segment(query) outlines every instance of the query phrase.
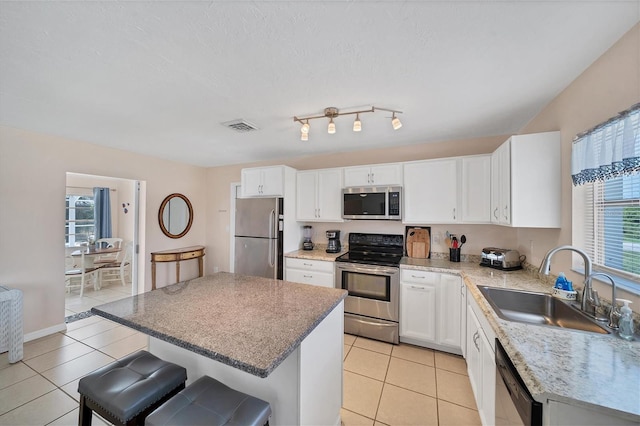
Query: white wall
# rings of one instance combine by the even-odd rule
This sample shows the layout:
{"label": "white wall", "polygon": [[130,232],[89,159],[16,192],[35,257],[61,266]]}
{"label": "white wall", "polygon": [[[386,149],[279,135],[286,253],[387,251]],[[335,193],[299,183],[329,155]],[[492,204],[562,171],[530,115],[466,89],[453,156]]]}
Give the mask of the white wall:
{"label": "white wall", "polygon": [[[141,200],[146,226],[146,235],[141,242],[144,249],[140,263],[145,272],[144,289],[150,290],[150,252],[193,245],[206,245],[205,230],[207,204],[205,191],[206,169],[52,136],[0,126],[0,283],[20,289],[24,292],[24,330],[28,337],[37,337],[64,326],[64,225],[66,173],[70,172],[145,181],[146,199]],[[168,238],[161,233],[157,218],[158,209],[164,197],[173,192],[183,193],[191,200],[194,210],[193,228],[185,237],[177,240]],[[186,279],[191,271],[184,267]],[[165,272],[160,269],[160,280]]]}

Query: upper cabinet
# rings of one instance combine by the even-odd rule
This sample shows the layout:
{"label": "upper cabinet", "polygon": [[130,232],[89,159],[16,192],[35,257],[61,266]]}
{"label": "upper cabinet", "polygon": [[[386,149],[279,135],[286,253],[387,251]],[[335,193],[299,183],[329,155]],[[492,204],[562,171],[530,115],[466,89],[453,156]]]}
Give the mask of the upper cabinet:
{"label": "upper cabinet", "polygon": [[341,209],[341,193],[343,185],[343,177],[341,168],[333,168],[333,169],[297,171],[296,200],[296,219],[300,221],[319,221],[323,222],[338,221],[343,221]]}
{"label": "upper cabinet", "polygon": [[514,135],[502,145],[491,156],[491,180],[492,184],[491,205],[491,222],[497,224],[515,227],[561,228],[561,153],[559,132],[547,132],[538,134]]}
{"label": "upper cabinet", "polygon": [[475,155],[461,158],[459,163],[461,180],[460,201],[460,213],[461,221],[465,223],[490,223],[491,189],[491,155]]}
{"label": "upper cabinet", "polygon": [[491,190],[490,185],[491,160],[489,155],[472,156],[410,162],[404,164],[404,215],[403,222],[408,224],[459,223],[490,223],[489,212]]}
{"label": "upper cabinet", "polygon": [[344,187],[379,185],[402,185],[403,177],[402,164],[396,163],[384,164],[367,166],[349,167],[344,168]]}
{"label": "upper cabinet", "polygon": [[286,166],[274,166],[270,167],[250,168],[241,169],[241,192],[243,198],[250,197],[279,197],[284,196],[285,188],[285,175],[288,170],[294,170]]}

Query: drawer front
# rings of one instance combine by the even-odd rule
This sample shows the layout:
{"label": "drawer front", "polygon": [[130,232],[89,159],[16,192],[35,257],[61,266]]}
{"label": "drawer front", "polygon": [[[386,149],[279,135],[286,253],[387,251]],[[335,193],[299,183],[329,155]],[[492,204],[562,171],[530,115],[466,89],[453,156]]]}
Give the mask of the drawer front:
{"label": "drawer front", "polygon": [[435,284],[439,283],[440,279],[440,273],[411,269],[401,269],[401,282],[409,282],[419,284]]}
{"label": "drawer front", "polygon": [[181,254],[180,257],[183,260],[190,259],[203,256],[202,255],[202,250],[195,250],[197,251],[186,252]]}
{"label": "drawer front", "polygon": [[177,254],[152,254],[152,260],[156,262],[169,262],[178,260],[179,258]]}
{"label": "drawer front", "polygon": [[333,273],[310,271],[303,271],[305,270],[287,268],[285,280],[298,283],[308,284],[332,288],[334,285],[334,277]]}
{"label": "drawer front", "polygon": [[322,261],[305,259],[295,258],[286,258],[286,267],[312,271],[324,272],[333,273],[334,269],[334,262]]}

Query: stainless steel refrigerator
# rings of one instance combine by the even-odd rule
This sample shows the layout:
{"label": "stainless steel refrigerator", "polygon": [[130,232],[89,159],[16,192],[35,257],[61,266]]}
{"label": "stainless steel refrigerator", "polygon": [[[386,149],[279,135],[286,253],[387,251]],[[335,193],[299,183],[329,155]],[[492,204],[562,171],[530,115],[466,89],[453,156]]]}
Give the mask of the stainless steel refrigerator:
{"label": "stainless steel refrigerator", "polygon": [[236,202],[235,225],[235,273],[271,278],[283,279],[283,198],[251,198],[243,199],[237,198]]}

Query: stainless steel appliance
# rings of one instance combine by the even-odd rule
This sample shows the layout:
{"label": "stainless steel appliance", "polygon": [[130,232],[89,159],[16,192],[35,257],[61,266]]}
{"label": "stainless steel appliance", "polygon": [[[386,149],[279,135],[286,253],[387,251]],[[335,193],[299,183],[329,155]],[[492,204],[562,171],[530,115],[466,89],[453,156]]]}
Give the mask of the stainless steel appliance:
{"label": "stainless steel appliance", "polygon": [[496,363],[495,425],[542,425],[542,404],[534,400],[516,370],[498,339],[496,339],[495,359]]}
{"label": "stainless steel appliance", "polygon": [[336,287],[349,291],[345,301],[345,321],[344,328],[346,333],[362,336],[396,344],[399,344],[399,264],[403,254],[403,235],[349,233],[349,251],[336,259],[335,272]]}
{"label": "stainless steel appliance", "polygon": [[401,210],[402,202],[401,204],[402,187],[383,187],[369,186],[367,187],[353,187],[343,188],[342,193],[342,210],[344,219],[366,219],[389,220],[402,220]]}
{"label": "stainless steel appliance", "polygon": [[486,247],[482,249],[480,266],[485,266],[507,271],[522,269],[522,263],[527,258],[523,255],[521,256],[517,250],[509,249],[504,249],[492,247]]}
{"label": "stainless steel appliance", "polygon": [[283,198],[248,198],[246,199],[236,199],[235,228],[235,273],[271,278],[283,279]]}
{"label": "stainless steel appliance", "polygon": [[341,251],[340,234],[340,230],[326,230],[326,237],[328,238],[328,242],[326,250],[327,253],[338,253]]}

